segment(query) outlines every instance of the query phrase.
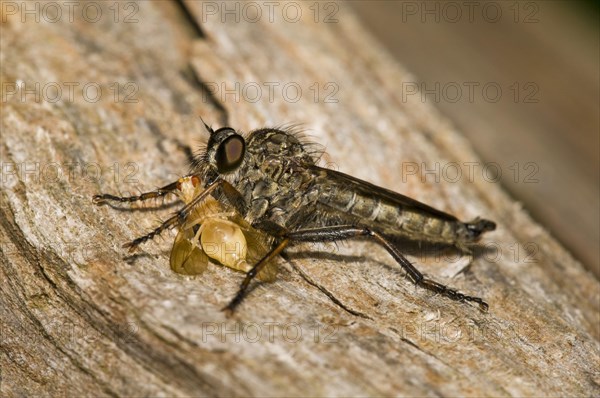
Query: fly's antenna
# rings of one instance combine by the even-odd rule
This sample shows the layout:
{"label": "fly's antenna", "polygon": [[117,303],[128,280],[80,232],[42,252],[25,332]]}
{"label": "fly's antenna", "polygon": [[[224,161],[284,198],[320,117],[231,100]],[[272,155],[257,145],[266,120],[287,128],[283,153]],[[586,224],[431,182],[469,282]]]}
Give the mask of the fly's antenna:
{"label": "fly's antenna", "polygon": [[206,123],[200,115],[199,117],[207,130],[211,136],[213,135],[215,131],[208,125]]}

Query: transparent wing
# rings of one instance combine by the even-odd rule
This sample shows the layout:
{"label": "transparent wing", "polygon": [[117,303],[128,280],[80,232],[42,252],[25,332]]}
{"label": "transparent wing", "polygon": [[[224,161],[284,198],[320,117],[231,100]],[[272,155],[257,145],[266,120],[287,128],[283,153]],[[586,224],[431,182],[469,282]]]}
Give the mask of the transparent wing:
{"label": "transparent wing", "polygon": [[209,259],[202,249],[192,243],[194,236],[193,228],[188,228],[186,229],[181,229],[176,237],[170,256],[170,267],[174,272],[185,275],[198,275],[204,272],[207,268]]}
{"label": "transparent wing", "polygon": [[448,221],[458,221],[456,217],[411,198],[396,192],[375,185],[338,171],[319,167],[310,164],[308,167],[314,174],[319,183],[332,186],[337,190],[349,190],[361,195],[374,197],[400,208],[407,210],[415,210]]}

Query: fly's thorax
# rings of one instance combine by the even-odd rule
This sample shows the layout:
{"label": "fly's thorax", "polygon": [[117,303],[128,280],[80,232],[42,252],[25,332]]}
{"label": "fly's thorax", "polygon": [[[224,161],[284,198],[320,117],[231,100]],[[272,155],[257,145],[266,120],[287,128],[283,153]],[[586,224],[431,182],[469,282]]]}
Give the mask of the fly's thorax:
{"label": "fly's thorax", "polygon": [[297,162],[314,164],[316,162],[310,149],[298,136],[294,131],[274,129],[260,129],[252,132],[248,138],[247,143],[247,149],[249,153],[257,162],[261,163],[268,158],[274,158],[292,160],[296,160]]}
{"label": "fly's thorax", "polygon": [[307,192],[312,180],[312,175],[305,165],[315,163],[300,140],[292,134],[284,131],[272,129],[263,129],[251,133],[247,141],[247,156],[238,173],[239,178],[232,183],[242,195],[249,206],[248,219],[254,221],[258,219],[267,219],[284,227],[287,220],[305,204],[307,198],[312,197]]}

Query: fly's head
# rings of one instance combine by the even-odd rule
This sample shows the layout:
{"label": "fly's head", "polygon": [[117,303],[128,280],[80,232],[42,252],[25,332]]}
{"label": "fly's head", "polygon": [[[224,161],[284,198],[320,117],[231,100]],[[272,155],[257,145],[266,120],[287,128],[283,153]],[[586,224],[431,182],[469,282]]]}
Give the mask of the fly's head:
{"label": "fly's head", "polygon": [[238,177],[239,171],[246,160],[246,141],[244,137],[233,129],[229,127],[224,127],[214,130],[207,126],[210,136],[205,150],[197,156],[193,166],[194,171],[201,174],[207,186],[219,178],[226,180],[234,184]]}

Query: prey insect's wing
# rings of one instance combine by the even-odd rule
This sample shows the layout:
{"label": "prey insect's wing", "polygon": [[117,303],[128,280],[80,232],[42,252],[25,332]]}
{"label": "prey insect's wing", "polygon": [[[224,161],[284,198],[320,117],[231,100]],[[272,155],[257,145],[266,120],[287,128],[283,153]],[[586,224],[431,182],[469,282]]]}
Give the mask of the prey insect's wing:
{"label": "prey insect's wing", "polygon": [[209,259],[205,252],[197,245],[193,244],[194,234],[193,228],[182,228],[177,235],[170,255],[170,267],[174,272],[185,275],[197,275],[203,273],[207,268]]}
{"label": "prey insect's wing", "polygon": [[[206,269],[211,258],[218,263],[239,271],[248,272],[254,263],[258,262],[264,255],[270,251],[271,237],[253,228],[238,214],[226,218],[216,215],[212,217],[208,216],[202,220],[208,227],[197,236],[196,232],[201,225],[197,220],[182,228],[176,237],[170,256],[170,266],[174,272],[185,275],[197,275],[203,273]],[[243,261],[228,261],[224,256],[235,254],[231,250],[227,241],[211,242],[208,254],[198,240],[212,228],[219,224],[232,225],[244,235],[247,247],[244,251]],[[260,280],[268,282],[276,280],[277,270],[275,262],[270,262],[257,276]]]}
{"label": "prey insect's wing", "polygon": [[351,191],[361,196],[381,200],[398,208],[405,210],[412,210],[427,214],[448,221],[457,221],[458,219],[454,216],[434,208],[416,200],[398,193],[375,185],[335,170],[323,168],[315,165],[308,165],[308,167],[314,174],[319,182],[325,185],[333,186],[335,190],[345,191]]}

